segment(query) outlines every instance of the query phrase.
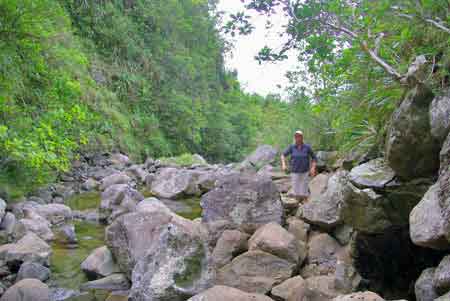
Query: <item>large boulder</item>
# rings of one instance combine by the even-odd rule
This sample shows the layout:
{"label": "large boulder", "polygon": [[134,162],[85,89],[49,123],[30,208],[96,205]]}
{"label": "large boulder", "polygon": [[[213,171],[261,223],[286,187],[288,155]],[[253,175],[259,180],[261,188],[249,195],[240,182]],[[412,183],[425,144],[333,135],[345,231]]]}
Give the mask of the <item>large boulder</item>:
{"label": "large boulder", "polygon": [[29,232],[16,243],[8,244],[0,246],[0,259],[6,262],[10,266],[16,267],[20,266],[24,262],[35,262],[44,265],[49,266],[49,259],[52,252],[51,248],[46,242],[41,239],[35,234],[31,232]]}
{"label": "large boulder", "polygon": [[135,300],[185,300],[189,297],[207,288],[213,276],[212,266],[210,262],[211,258],[206,241],[206,232],[201,224],[183,218],[162,209],[151,212],[145,211],[125,214],[116,219],[106,230],[106,242],[121,270],[127,274],[132,280],[132,287],[129,295]]}
{"label": "large boulder", "polygon": [[442,174],[445,172],[450,170],[450,133],[449,133],[441,149],[440,156],[440,174]]}
{"label": "large boulder", "polygon": [[235,257],[247,251],[248,247],[247,242],[250,236],[237,230],[225,230],[220,237],[213,251],[212,257],[216,268],[220,268],[229,263]]}
{"label": "large boulder", "polygon": [[37,279],[41,281],[45,281],[49,279],[50,277],[50,269],[40,264],[33,262],[24,262],[20,267],[19,272],[18,270],[16,281],[19,281],[23,279],[27,279],[32,278]]}
{"label": "large boulder", "polygon": [[144,199],[143,195],[139,192],[130,186],[126,184],[116,184],[108,187],[101,195],[101,202],[99,210],[99,215],[100,220],[105,221],[111,222],[117,217],[126,213],[135,211],[137,205],[140,201]]}
{"label": "large boulder", "polygon": [[300,242],[296,239],[294,235],[290,233],[278,224],[273,222],[271,222],[259,228],[253,235],[248,242],[249,250],[260,250],[275,255],[279,257],[298,264],[300,258],[305,258],[307,254],[300,254],[302,253],[306,253],[306,249],[301,247]]}
{"label": "large boulder", "polygon": [[439,201],[439,192],[440,190],[439,183],[436,183],[428,190],[420,202],[412,211],[410,215],[410,234],[412,241],[417,245],[437,249],[450,249],[450,244],[446,237],[447,233],[445,225],[445,221],[444,214]]}
{"label": "large boulder", "polygon": [[48,204],[44,205],[40,205],[35,208],[36,213],[43,217],[47,220],[53,225],[60,225],[64,223],[68,222],[72,220],[72,212],[71,208],[65,205],[61,204]]}
{"label": "large boulder", "polygon": [[206,234],[201,224],[174,215],[159,235],[157,244],[147,250],[144,256],[138,260],[132,274],[132,286],[130,292],[130,298],[137,301],[158,300],[165,300],[182,301],[211,287],[214,276],[214,271],[211,261],[211,256],[206,241]]}
{"label": "large boulder", "polygon": [[196,173],[190,170],[171,167],[159,169],[151,185],[151,190],[154,195],[160,198],[174,199],[182,197],[184,195],[194,195],[199,193],[198,187],[195,183],[197,177]]}
{"label": "large boulder", "polygon": [[306,260],[306,266],[302,268],[301,274],[304,278],[308,278],[311,276],[330,275],[335,273],[338,260],[340,254],[343,249],[335,239],[329,235],[325,233],[321,233],[313,236],[310,240],[308,254]]}
{"label": "large boulder", "polygon": [[0,301],[50,301],[50,291],[47,285],[36,279],[23,279],[12,286],[6,291],[0,299]]}
{"label": "large boulder", "polygon": [[190,301],[249,301],[272,301],[272,299],[266,296],[261,294],[257,294],[247,293],[243,291],[230,287],[223,286],[217,285],[187,300]]}
{"label": "large boulder", "polygon": [[300,276],[297,276],[293,277],[286,280],[280,284],[272,288],[271,293],[272,296],[277,300],[287,300],[290,295],[296,290],[300,288],[305,285],[305,280]]}
{"label": "large boulder", "polygon": [[97,290],[118,291],[130,290],[130,283],[128,279],[125,274],[119,273],[115,273],[105,277],[91,281],[83,283],[80,287],[81,291],[92,290]]}
{"label": "large boulder", "polygon": [[432,176],[439,168],[439,156],[440,142],[431,133],[429,111],[429,106],[434,97],[432,92],[428,88],[423,85],[418,85],[412,89],[408,93],[392,116],[388,131],[385,150],[386,156],[388,163],[399,177],[405,179],[409,179],[431,175]]}
{"label": "large boulder", "polygon": [[339,295],[339,292],[335,289],[334,284],[334,276],[316,276],[307,279],[304,281],[304,285],[300,285],[291,291],[286,301],[302,301],[306,300],[311,301],[330,301]]}
{"label": "large boulder", "polygon": [[122,184],[129,184],[132,182],[132,178],[127,175],[126,173],[120,172],[119,173],[115,173],[108,176],[107,176],[101,180],[100,187],[101,190],[104,190],[113,185]]}
{"label": "large boulder", "polygon": [[237,228],[241,228],[246,232],[253,232],[260,226],[270,222],[282,223],[284,218],[284,214],[279,192],[271,179],[267,178],[249,177],[238,175],[232,175],[223,179],[221,184],[214,189],[202,196],[201,200],[202,214],[202,221],[205,223],[212,223],[220,220],[224,220],[232,224]]}
{"label": "large boulder", "polygon": [[295,236],[297,240],[306,243],[308,240],[308,234],[310,230],[310,225],[302,220],[295,217],[291,217],[287,219],[288,229],[288,231]]}
{"label": "large boulder", "polygon": [[291,277],[295,269],[296,264],[273,255],[259,250],[257,251],[249,251],[233,259],[232,262],[226,265],[217,272],[216,284],[234,287],[247,292],[265,294],[270,291],[272,287]]}
{"label": "large boulder", "polygon": [[435,270],[435,268],[427,268],[422,272],[420,276],[415,283],[415,292],[416,300],[419,301],[431,301],[435,300],[438,296],[438,295],[433,285],[433,281]]}
{"label": "large boulder", "polygon": [[383,158],[378,158],[365,163],[360,165],[353,168],[349,174],[349,179],[353,184],[359,188],[383,188],[390,182],[394,179],[395,175],[394,171],[389,167]]}
{"label": "large boulder", "polygon": [[450,88],[442,95],[435,97],[431,103],[429,113],[430,124],[431,130],[431,134],[436,138],[443,142],[450,130]]}
{"label": "large boulder", "polygon": [[274,162],[278,154],[278,150],[274,147],[270,145],[262,145],[258,146],[256,150],[244,159],[245,160],[239,164],[239,169],[244,170],[252,169],[256,171],[268,164]]}
{"label": "large boulder", "polygon": [[110,275],[114,273],[118,273],[119,270],[113,259],[112,254],[106,246],[102,246],[92,251],[90,255],[83,261],[81,265],[81,269],[89,276],[97,278],[98,277],[105,277]]}
{"label": "large boulder", "polygon": [[[321,194],[320,191],[312,193],[309,201],[302,208],[301,218],[302,218],[307,222],[321,227],[326,229],[330,229],[342,223],[342,214],[341,212],[342,204],[350,192],[351,191],[347,185],[346,171],[339,171],[329,178],[325,175],[319,175],[312,181],[312,185],[317,179],[324,182],[326,178],[326,189]],[[320,187],[324,185],[316,185]],[[321,178],[325,178],[322,181]]]}
{"label": "large boulder", "polygon": [[39,236],[42,239],[46,241],[50,241],[54,239],[54,234],[51,229],[51,224],[45,219],[39,215],[35,214],[33,218],[24,218],[17,221],[15,225],[13,234],[15,239],[19,239],[26,235],[28,232],[32,232]]}

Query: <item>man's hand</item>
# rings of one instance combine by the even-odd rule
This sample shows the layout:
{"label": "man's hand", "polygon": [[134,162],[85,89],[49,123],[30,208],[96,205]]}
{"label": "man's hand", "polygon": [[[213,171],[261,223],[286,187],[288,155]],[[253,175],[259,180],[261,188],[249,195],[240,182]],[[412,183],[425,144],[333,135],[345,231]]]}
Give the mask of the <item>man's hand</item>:
{"label": "man's hand", "polygon": [[285,164],[282,164],[281,168],[283,172],[286,172],[287,170],[287,168]]}
{"label": "man's hand", "polygon": [[311,167],[310,171],[310,175],[311,177],[315,177],[317,173],[315,166]]}

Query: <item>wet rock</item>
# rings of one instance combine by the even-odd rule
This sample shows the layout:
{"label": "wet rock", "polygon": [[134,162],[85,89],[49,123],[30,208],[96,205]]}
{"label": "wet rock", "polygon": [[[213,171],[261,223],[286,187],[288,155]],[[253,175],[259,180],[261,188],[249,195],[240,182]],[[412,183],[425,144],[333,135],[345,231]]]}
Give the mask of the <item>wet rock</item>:
{"label": "wet rock", "polygon": [[250,236],[246,234],[236,230],[225,230],[217,242],[212,255],[214,264],[218,268],[220,268],[229,263],[230,263],[233,258],[247,251],[248,247],[247,242]]}
{"label": "wet rock", "polygon": [[317,188],[317,192],[312,195],[309,201],[303,207],[301,217],[307,222],[321,227],[325,229],[330,229],[342,223],[342,215],[341,210],[342,204],[351,192],[347,184],[346,171],[340,171],[328,178],[325,191],[324,188],[324,183],[327,176],[322,176],[323,178],[320,185],[323,189]]}
{"label": "wet rock", "polygon": [[93,278],[105,277],[111,275],[111,274],[120,272],[119,268],[118,268],[113,259],[112,254],[106,246],[102,246],[92,251],[90,255],[83,261],[81,265],[81,269],[89,276]]}
{"label": "wet rock", "polygon": [[390,182],[394,179],[395,175],[394,171],[389,167],[383,158],[378,158],[353,168],[349,174],[349,179],[353,184],[359,188],[383,188]]}
{"label": "wet rock", "polygon": [[305,254],[300,254],[301,251],[305,252],[305,250],[300,250],[300,245],[293,234],[290,233],[278,224],[273,222],[271,222],[259,228],[253,235],[248,242],[249,250],[251,251],[256,250],[260,250],[274,255],[284,259],[295,263],[299,262],[300,257],[305,257]]}
{"label": "wet rock", "polygon": [[209,223],[221,220],[227,221],[246,232],[250,233],[256,230],[261,225],[271,222],[282,223],[284,218],[282,206],[279,193],[275,185],[270,179],[262,178],[249,177],[237,175],[232,175],[223,179],[221,185],[202,196],[201,200],[202,214],[202,222]]}
{"label": "wet rock", "polygon": [[307,242],[308,238],[308,234],[310,230],[310,225],[307,223],[295,217],[291,217],[287,219],[288,228],[288,232],[289,232],[294,235],[296,239],[305,243]]}
{"label": "wet rock", "polygon": [[290,294],[287,299],[287,301],[300,301],[304,300],[319,301],[331,301],[340,294],[335,290],[334,285],[334,277],[330,276],[315,276],[305,280],[304,285],[296,287]]}
{"label": "wet rock", "polygon": [[372,292],[366,291],[368,292],[361,292],[349,294],[347,295],[339,296],[333,299],[333,301],[384,301],[384,299],[378,295]]}
{"label": "wet rock", "polygon": [[450,255],[444,257],[436,269],[434,273],[433,281],[433,285],[436,290],[439,294],[443,294],[449,291],[450,291]]}
{"label": "wet rock", "polygon": [[92,290],[105,290],[109,291],[124,290],[128,290],[130,287],[130,283],[128,279],[124,274],[120,273],[116,273],[110,275],[106,277],[84,283],[80,287],[81,291]]}
{"label": "wet rock", "polygon": [[426,176],[435,174],[439,167],[439,157],[438,157],[440,146],[439,140],[433,137],[431,133],[429,114],[429,106],[434,97],[432,92],[423,85],[418,85],[410,90],[397,110],[393,113],[388,130],[385,151],[388,163],[399,177],[405,179],[409,179]]}
{"label": "wet rock", "polygon": [[108,188],[113,185],[122,184],[129,184],[133,181],[132,180],[127,174],[120,172],[121,173],[116,173],[108,176],[102,179],[101,181],[100,188],[102,191]]}
{"label": "wet rock", "polygon": [[450,90],[448,90],[442,95],[436,96],[431,103],[429,111],[429,117],[430,121],[431,133],[435,138],[441,141],[444,141],[446,137],[450,130]]}
{"label": "wet rock", "polygon": [[293,277],[286,280],[280,284],[272,288],[271,293],[271,294],[275,300],[287,300],[290,295],[296,290],[297,290],[305,285],[305,280],[300,276],[297,276]]}
{"label": "wet rock", "polygon": [[0,299],[0,301],[50,301],[50,291],[47,285],[36,279],[23,279],[12,286],[6,291]]}
{"label": "wet rock", "polygon": [[217,273],[216,285],[217,284],[229,286],[237,288],[247,292],[258,293],[264,294],[268,292],[276,285],[291,277],[296,265],[293,263],[268,253],[261,251],[249,251],[233,259],[232,262],[220,269]]}
{"label": "wet rock", "polygon": [[417,301],[430,301],[435,300],[438,296],[438,295],[433,285],[433,280],[434,276],[435,268],[427,268],[422,272],[420,276],[415,283],[415,293]]}
{"label": "wet rock", "polygon": [[410,215],[410,233],[412,241],[417,245],[437,249],[446,249],[450,248],[450,244],[446,238],[446,233],[443,214],[439,201],[439,184],[437,183],[430,187],[420,202],[412,211]]}
{"label": "wet rock", "polygon": [[230,287],[223,286],[217,285],[187,300],[190,301],[249,301],[272,301],[272,299],[264,295],[260,294],[255,294],[247,293],[243,291]]}
{"label": "wet rock", "polygon": [[46,242],[41,239],[35,234],[31,232],[29,232],[16,243],[4,245],[0,246],[0,260],[4,260],[9,266],[17,266],[26,261],[39,263],[48,267],[49,263],[49,258],[51,254],[51,248]]}
{"label": "wet rock", "polygon": [[151,184],[151,190],[157,197],[169,199],[173,199],[181,197],[184,195],[194,195],[199,193],[199,189],[195,183],[196,178],[197,178],[195,173],[189,170],[169,167],[158,170],[156,174],[154,179]]}
{"label": "wet rock", "polygon": [[23,279],[27,279],[31,278],[40,280],[40,281],[44,282],[50,278],[50,269],[40,264],[33,262],[24,262],[20,267],[19,272],[18,270],[16,281],[19,281]]}
{"label": "wet rock", "polygon": [[214,275],[214,271],[211,262],[211,256],[206,241],[206,233],[202,225],[180,217],[173,214],[170,220],[165,226],[159,234],[158,241],[150,248],[146,250],[144,257],[138,259],[132,273],[132,287],[130,291],[130,298],[137,301],[154,300],[166,300],[181,301],[201,292],[211,286]]}

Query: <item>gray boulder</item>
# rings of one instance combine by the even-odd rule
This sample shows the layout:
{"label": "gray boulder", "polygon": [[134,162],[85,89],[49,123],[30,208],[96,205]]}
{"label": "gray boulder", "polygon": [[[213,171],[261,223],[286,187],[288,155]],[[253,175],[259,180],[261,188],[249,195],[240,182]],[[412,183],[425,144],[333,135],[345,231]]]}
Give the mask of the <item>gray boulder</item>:
{"label": "gray boulder", "polygon": [[201,200],[202,214],[202,221],[205,223],[210,223],[221,220],[228,221],[237,228],[241,228],[246,232],[252,232],[262,225],[271,222],[282,223],[284,218],[283,209],[281,202],[280,195],[274,183],[269,179],[265,178],[249,177],[237,175],[232,175],[225,178],[219,186],[202,196]]}
{"label": "gray boulder", "polygon": [[33,216],[33,218],[25,218],[18,220],[15,226],[13,231],[13,235],[15,239],[19,239],[25,236],[28,232],[32,232],[39,236],[42,239],[46,241],[52,241],[54,238],[54,234],[51,229],[51,224],[47,220],[40,216],[36,214],[29,216],[29,217]]}
{"label": "gray boulder", "polygon": [[36,279],[23,279],[12,286],[6,291],[0,299],[0,301],[50,301],[50,291],[47,285]]}
{"label": "gray boulder", "polygon": [[441,149],[440,156],[440,174],[444,174],[447,170],[447,173],[450,169],[449,170],[450,164],[450,133],[449,133]]}
{"label": "gray boulder", "polygon": [[16,223],[16,217],[10,212],[6,212],[1,223],[0,224],[0,230],[2,230],[6,231],[7,234],[10,235],[13,233]]}
{"label": "gray boulder", "polygon": [[439,297],[433,300],[436,301],[446,301],[450,300],[450,292],[446,293],[446,294]]}
{"label": "gray boulder", "polygon": [[286,280],[280,284],[272,288],[271,293],[272,296],[277,300],[287,300],[290,295],[296,290],[297,290],[305,285],[305,280],[300,276],[297,276],[293,277]]}
{"label": "gray boulder", "polygon": [[336,240],[329,235],[325,233],[321,233],[313,236],[310,240],[308,254],[306,260],[306,266],[302,270],[300,274],[305,278],[308,278],[312,276],[327,275],[335,273],[338,260],[339,256],[343,249]]}
{"label": "gray boulder", "polygon": [[417,301],[431,301],[435,300],[438,296],[438,295],[433,285],[433,280],[434,276],[435,268],[429,268],[422,271],[422,272],[420,276],[417,280],[415,284],[415,293]]}
{"label": "gray boulder", "polygon": [[287,219],[288,228],[288,232],[289,232],[294,235],[297,240],[306,243],[308,239],[308,234],[310,230],[310,225],[302,220],[295,217],[291,217]]}
{"label": "gray boulder", "polygon": [[206,234],[201,224],[174,215],[169,222],[160,233],[157,243],[151,248],[147,250],[144,256],[137,261],[132,273],[132,286],[130,292],[130,298],[137,301],[156,300],[165,300],[182,301],[211,287],[214,276],[214,271],[211,262],[211,256],[206,241]]}
{"label": "gray boulder", "polygon": [[113,185],[122,184],[129,184],[133,181],[132,180],[126,173],[120,172],[108,176],[102,179],[100,184],[100,188],[102,191]]}
{"label": "gray boulder", "polygon": [[439,294],[443,294],[449,291],[450,291],[450,255],[444,257],[435,270],[433,280],[433,285],[436,290]]}
{"label": "gray boulder", "polygon": [[299,263],[299,258],[304,258],[306,254],[301,254],[301,252],[305,253],[306,249],[301,249],[300,243],[296,239],[294,235],[290,233],[278,224],[277,223],[271,222],[261,227],[253,234],[248,243],[249,251],[260,250],[269,253],[294,263]]}
{"label": "gray boulder", "polygon": [[305,280],[303,285],[297,287],[291,291],[286,301],[300,301],[304,300],[319,301],[331,301],[340,294],[334,287],[334,276],[315,276]]}
{"label": "gray boulder", "polygon": [[257,251],[249,251],[233,259],[232,262],[220,269],[217,273],[216,284],[234,287],[247,292],[265,294],[270,291],[272,287],[291,277],[295,269],[296,265],[293,263],[268,253],[259,250]]}
{"label": "gray boulder", "polygon": [[429,117],[430,121],[431,133],[434,137],[441,141],[445,139],[450,130],[450,90],[448,90],[442,95],[436,96],[431,103],[429,111]]}
{"label": "gray boulder", "polygon": [[170,167],[159,169],[151,185],[151,191],[158,197],[162,198],[173,199],[181,197],[184,195],[192,195],[199,194],[199,189],[195,182],[198,175],[194,172],[190,170]]}
{"label": "gray boulder", "polygon": [[35,234],[31,232],[29,232],[16,243],[8,244],[0,246],[0,259],[6,262],[10,266],[17,266],[17,265],[27,261],[30,262],[35,262],[47,266],[49,265],[49,258],[52,252],[50,246],[46,242],[41,239]]}
{"label": "gray boulder", "polygon": [[394,171],[389,167],[383,158],[379,158],[370,161],[366,163],[360,165],[353,168],[349,174],[349,179],[353,184],[359,188],[383,188],[390,182],[394,179],[395,175]]}
{"label": "gray boulder", "polygon": [[129,157],[123,154],[119,153],[113,153],[115,154],[111,154],[110,158],[108,159],[108,163],[114,165],[121,167],[127,166],[127,165],[131,164],[131,161]]}
{"label": "gray boulder", "polygon": [[143,166],[139,165],[133,165],[128,168],[125,171],[128,175],[136,180],[136,182],[141,183],[145,183],[146,179],[149,174],[147,171],[145,171]]}
{"label": "gray boulder", "polygon": [[16,281],[19,281],[23,279],[27,279],[32,278],[37,279],[44,282],[48,280],[50,277],[50,269],[38,263],[32,262],[24,262],[20,267],[19,272],[18,270]]}
{"label": "gray boulder", "polygon": [[71,221],[72,219],[72,210],[68,206],[61,204],[48,204],[44,205],[36,206],[35,210],[37,214],[38,214],[47,220],[53,225],[60,225]]}
{"label": "gray boulder", "polygon": [[84,291],[89,290],[100,290],[115,291],[119,291],[128,290],[130,287],[130,283],[128,279],[124,274],[120,273],[116,273],[110,275],[106,277],[91,281],[84,283],[80,286],[80,290]]}
{"label": "gray boulder", "polygon": [[92,191],[98,188],[99,184],[95,179],[91,178],[88,178],[81,186],[81,188],[86,191]]}
{"label": "gray boulder", "polygon": [[409,220],[410,226],[410,235],[414,244],[435,249],[449,249],[450,245],[446,237],[447,234],[445,226],[445,221],[442,209],[439,200],[439,183],[436,183],[428,190],[420,202],[411,212]]}
{"label": "gray boulder", "polygon": [[213,251],[212,257],[216,268],[220,268],[229,263],[235,257],[247,251],[248,247],[247,242],[250,236],[246,234],[236,230],[225,230],[220,237]]}
{"label": "gray boulder", "polygon": [[90,255],[81,263],[81,268],[88,276],[97,278],[101,277],[105,277],[111,275],[111,274],[120,272],[119,268],[115,263],[113,259],[112,254],[106,246],[102,246],[92,251]]}
{"label": "gray boulder", "polygon": [[262,145],[257,147],[257,149],[247,157],[239,164],[238,169],[245,170],[249,169],[257,171],[264,166],[273,162],[274,162],[277,157],[278,151],[276,148],[270,145]]}
{"label": "gray boulder", "polygon": [[101,195],[101,202],[99,210],[99,217],[102,221],[106,221],[111,222],[117,217],[126,213],[135,211],[137,205],[140,201],[144,199],[143,195],[139,192],[126,184],[116,184],[108,187]]}
{"label": "gray boulder", "polygon": [[336,162],[338,158],[338,152],[334,151],[318,151],[316,152],[317,162],[317,168],[319,172],[325,171],[329,171],[333,169]]}
{"label": "gray boulder", "polygon": [[243,291],[230,287],[223,286],[217,285],[187,300],[190,301],[249,301],[272,301],[272,299],[264,295],[260,294],[255,294],[247,293]]}
{"label": "gray boulder", "polygon": [[431,133],[429,113],[429,106],[434,97],[432,92],[423,85],[418,85],[410,90],[397,110],[393,113],[388,130],[385,151],[388,163],[399,177],[405,179],[409,179],[426,176],[435,174],[439,167],[439,153],[440,145],[439,140],[433,137]]}
{"label": "gray boulder", "polygon": [[342,215],[341,210],[343,201],[348,198],[351,190],[347,185],[346,171],[339,171],[328,179],[325,191],[321,193],[316,193],[312,194],[309,201],[303,206],[302,211],[301,218],[307,222],[321,227],[325,229],[330,229],[342,223]]}

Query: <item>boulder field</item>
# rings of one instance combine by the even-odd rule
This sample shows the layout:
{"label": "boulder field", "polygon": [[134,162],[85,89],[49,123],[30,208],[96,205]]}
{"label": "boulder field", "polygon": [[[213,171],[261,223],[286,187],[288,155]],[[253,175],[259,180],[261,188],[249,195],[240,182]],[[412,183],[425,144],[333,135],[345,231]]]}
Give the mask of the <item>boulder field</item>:
{"label": "boulder field", "polygon": [[[289,196],[290,180],[277,166],[279,150],[267,145],[261,146],[241,162],[227,165],[209,164],[199,156],[196,164],[185,166],[149,159],[137,165],[124,154],[89,154],[75,163],[72,171],[62,176],[60,182],[41,189],[20,201],[0,200],[0,300],[60,300],[219,301],[223,300],[246,301],[316,301],[450,300],[450,155],[449,115],[450,102],[447,95],[436,97],[423,87],[419,86],[409,92],[393,116],[387,136],[385,155],[340,158],[338,152],[320,152],[320,173],[310,181],[311,196],[304,205]],[[92,246],[79,264],[79,269],[86,278],[78,287],[65,287],[52,276],[55,270],[52,260],[56,246],[64,245],[68,249],[83,248],[86,237],[79,235],[78,227],[90,223],[104,226],[104,244]],[[73,198],[80,195],[97,195],[99,200],[92,206],[74,206]],[[422,140],[416,141],[419,132]]]}

